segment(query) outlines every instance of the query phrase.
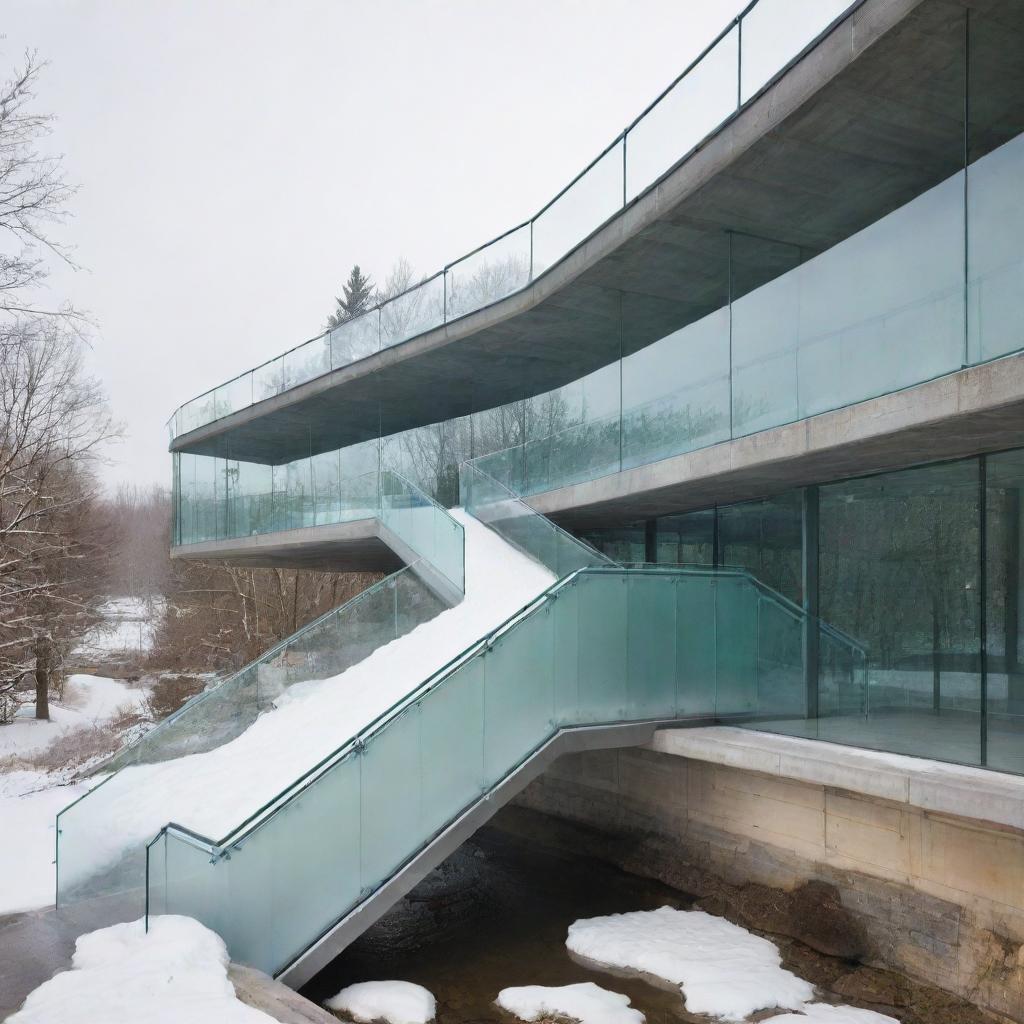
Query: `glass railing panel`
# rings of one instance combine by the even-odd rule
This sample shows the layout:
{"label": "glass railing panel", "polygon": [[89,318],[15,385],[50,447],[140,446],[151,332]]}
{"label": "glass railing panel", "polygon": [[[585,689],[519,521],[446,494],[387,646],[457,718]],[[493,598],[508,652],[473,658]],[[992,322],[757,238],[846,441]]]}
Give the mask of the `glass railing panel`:
{"label": "glass railing panel", "polygon": [[1021,327],[1020,298],[1024,291],[1024,203],[1019,202],[1020,183],[1024,180],[1024,138],[1023,134],[969,165],[967,170],[968,280],[969,284],[968,301],[969,358],[971,362],[987,360],[1019,350],[1024,344],[1024,331]]}
{"label": "glass railing panel", "polygon": [[530,279],[530,224],[525,224],[491,243],[482,249],[449,266],[446,271],[447,319],[451,320],[484,307],[524,287]]}
{"label": "glass railing panel", "polygon": [[258,402],[274,396],[287,389],[288,383],[283,357],[278,357],[252,370],[252,387],[253,401]]}
{"label": "glass railing panel", "polygon": [[613,563],[588,545],[564,531],[531,508],[510,490],[471,462],[462,464],[460,473],[461,501],[466,510],[509,542],[548,568],[559,578],[579,568]]}
{"label": "glass railing panel", "polygon": [[346,321],[331,331],[329,337],[332,367],[337,368],[344,366],[373,354],[380,350],[380,309],[373,309],[357,317]]}
{"label": "glass railing panel", "polygon": [[676,677],[677,711],[683,716],[714,715],[716,706],[717,672],[716,600],[718,583],[713,572],[685,576],[676,587],[676,602],[675,619],[680,638],[676,654]]}
{"label": "glass railing panel", "polygon": [[484,707],[486,659],[471,659],[453,674],[419,706],[422,751],[428,769],[420,773],[422,819],[424,835],[435,834],[463,809],[477,799],[485,791],[484,766]]}
{"label": "glass railing panel", "polygon": [[440,273],[421,284],[390,300],[380,308],[380,349],[387,348],[444,323],[444,274]]}
{"label": "glass railing panel", "polygon": [[464,591],[464,531],[461,525],[427,495],[409,481],[393,472],[385,471],[380,474],[381,506],[379,515],[382,523],[415,551],[422,558],[439,570],[460,591]]}
{"label": "glass railing panel", "polygon": [[330,338],[325,335],[313,339],[285,354],[285,373],[289,388],[328,373],[332,368],[332,348]]}
{"label": "glass railing panel", "polygon": [[671,718],[676,714],[677,700],[675,682],[677,678],[676,661],[679,636],[676,601],[677,579],[675,573],[653,571],[633,573],[626,577],[628,612],[626,645],[628,690],[627,703],[632,716],[643,718]]}
{"label": "glass railing panel", "polygon": [[612,573],[607,576],[583,574],[577,581],[578,617],[578,656],[579,722],[612,722],[624,717],[627,706],[627,615],[628,585],[626,574]]}
{"label": "glass railing panel", "polygon": [[[419,713],[415,704],[410,704],[367,739],[361,757],[361,814],[359,826],[361,841],[361,879],[364,890],[373,891],[409,856],[410,849],[422,836],[420,817],[420,775],[422,768]],[[433,752],[435,756],[443,756],[443,752]]]}
{"label": "glass railing panel", "polygon": [[748,716],[756,713],[758,706],[757,681],[757,623],[758,593],[744,576],[723,576],[715,580],[716,652],[717,669],[716,712],[718,717]]}
{"label": "glass railing panel", "polygon": [[511,767],[519,763],[554,731],[554,678],[553,635],[556,621],[549,602],[498,638],[483,657],[485,673],[484,712],[484,779],[492,785],[506,775]]}
{"label": "glass railing panel", "polygon": [[217,412],[218,417],[225,416],[245,408],[252,404],[252,372],[247,372],[217,388],[216,394]]}
{"label": "glass railing panel", "polygon": [[742,62],[741,91],[742,101],[746,102],[850,6],[849,0],[761,0],[742,20]]}
{"label": "glass railing panel", "polygon": [[787,251],[795,268],[736,299],[732,305],[733,396],[734,435],[739,436],[886,393],[959,369],[964,353],[963,177],[957,174],[876,223],[802,264],[798,248],[737,235],[733,244],[734,259],[740,266],[757,252],[782,259]]}
{"label": "glass railing panel", "polygon": [[630,355],[622,361],[622,469],[638,466],[728,439],[730,426],[729,309],[724,307]]}
{"label": "glass railing panel", "polygon": [[626,198],[631,201],[684,157],[705,137],[736,111],[738,105],[739,31],[734,25],[627,133]]}
{"label": "glass railing panel", "polygon": [[539,214],[533,221],[533,251],[532,274],[536,277],[550,267],[575,247],[623,206],[623,142],[620,138],[615,144]]}

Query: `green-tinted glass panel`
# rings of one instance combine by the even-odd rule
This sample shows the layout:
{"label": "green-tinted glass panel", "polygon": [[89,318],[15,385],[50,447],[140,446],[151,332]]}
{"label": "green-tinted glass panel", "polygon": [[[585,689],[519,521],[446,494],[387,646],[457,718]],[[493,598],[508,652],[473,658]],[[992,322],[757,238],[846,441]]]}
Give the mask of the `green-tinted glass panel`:
{"label": "green-tinted glass panel", "polygon": [[391,720],[368,740],[361,758],[361,878],[363,891],[374,890],[409,854],[409,834],[418,835],[420,827],[420,768],[421,762],[419,718],[416,708],[412,707]]}
{"label": "green-tinted glass panel", "polygon": [[485,734],[484,753],[485,779],[491,784],[503,777],[539,745],[553,730],[554,706],[554,618],[549,607],[544,607],[501,636],[484,658],[485,677]]}
{"label": "green-tinted glass panel", "polygon": [[629,715],[633,718],[669,718],[674,715],[676,704],[676,654],[679,638],[676,620],[675,589],[682,584],[672,574],[640,573],[627,578],[627,690]]}
{"label": "green-tinted glass panel", "polygon": [[577,589],[579,644],[578,651],[580,716],[582,721],[597,722],[611,722],[625,717],[628,699],[626,681],[627,659],[627,580],[625,575],[614,574],[609,576],[583,576]]}

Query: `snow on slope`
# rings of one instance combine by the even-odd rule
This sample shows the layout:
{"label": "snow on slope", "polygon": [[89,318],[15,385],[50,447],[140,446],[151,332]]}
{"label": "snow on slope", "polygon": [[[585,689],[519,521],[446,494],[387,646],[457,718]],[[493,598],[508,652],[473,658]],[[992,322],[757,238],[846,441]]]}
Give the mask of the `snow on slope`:
{"label": "snow on slope", "polygon": [[721,918],[699,911],[683,911],[663,907],[657,910],[619,914],[576,921],[569,929],[566,945],[573,953],[608,966],[641,971],[682,986],[687,1012],[712,1016],[731,1021],[741,1021],[758,1010],[776,1008],[800,1010],[815,997],[813,985],[781,967],[781,957],[775,944]]}
{"label": "snow on slope", "polygon": [[461,509],[452,513],[465,527],[466,597],[461,603],[386,645],[337,677],[294,685],[278,700],[276,709],[261,716],[246,732],[216,750],[157,764],[127,768],[78,808],[73,824],[76,847],[89,850],[92,871],[114,864],[125,850],[139,849],[170,820],[217,840],[453,658],[522,607],[554,581],[554,575],[519,552]]}
{"label": "snow on slope", "polygon": [[50,721],[34,719],[34,705],[24,705],[13,722],[0,726],[0,759],[12,756],[23,756],[40,751],[72,731],[101,723],[111,718],[122,708],[139,711],[147,694],[146,688],[132,687],[119,680],[97,676],[74,674],[66,680],[63,700],[50,702]]}
{"label": "snow on slope", "polygon": [[88,789],[87,785],[53,786],[52,778],[45,773],[33,771],[16,771],[0,775],[0,914],[9,914],[53,903],[56,879],[54,859],[55,843],[55,819],[57,812]]}
{"label": "snow on slope", "polygon": [[227,976],[228,954],[222,939],[189,917],[152,917],[148,934],[142,920],[112,926],[79,937],[70,970],[61,972],[31,993],[20,1011],[8,1018],[7,1024],[182,1024],[274,1024],[273,1018],[239,1001]]}
{"label": "snow on slope", "polygon": [[366,1024],[376,1021],[384,1021],[388,1024],[427,1024],[434,1019],[436,1012],[435,998],[426,988],[413,983],[402,981],[374,981],[354,984],[343,989],[324,1003],[327,1008],[345,1013],[356,1021]]}
{"label": "snow on slope", "polygon": [[645,1016],[641,1011],[631,1007],[629,996],[607,990],[591,982],[585,982],[556,987],[528,986],[506,988],[500,992],[496,1001],[500,1007],[525,1021],[547,1020],[553,1018],[567,1018],[585,1024],[644,1024]]}

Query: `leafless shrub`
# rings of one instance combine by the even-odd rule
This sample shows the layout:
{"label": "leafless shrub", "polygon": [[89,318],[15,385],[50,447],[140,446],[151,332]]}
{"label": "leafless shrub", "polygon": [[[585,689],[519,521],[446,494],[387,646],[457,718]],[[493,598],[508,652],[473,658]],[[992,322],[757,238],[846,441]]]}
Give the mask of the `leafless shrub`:
{"label": "leafless shrub", "polygon": [[204,689],[204,683],[202,679],[191,674],[162,675],[153,685],[143,704],[145,711],[153,722],[160,721],[177,711],[187,700]]}

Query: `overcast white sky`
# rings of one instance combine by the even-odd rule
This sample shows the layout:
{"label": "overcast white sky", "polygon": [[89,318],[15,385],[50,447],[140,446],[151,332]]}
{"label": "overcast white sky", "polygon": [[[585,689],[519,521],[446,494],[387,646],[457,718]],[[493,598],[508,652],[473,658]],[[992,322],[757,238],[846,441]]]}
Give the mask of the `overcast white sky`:
{"label": "overcast white sky", "polygon": [[318,332],[354,261],[380,280],[399,255],[424,274],[532,214],[609,142],[706,44],[743,5],[743,0],[286,0],[4,0],[0,47],[5,75],[28,47],[49,61],[35,106],[59,117],[49,144],[65,154],[66,178],[81,187],[61,237],[75,246],[83,271],[51,277],[52,302],[67,298],[96,318],[92,361],[128,434],[106,472],[109,481],[168,482],[170,465],[164,421],[179,403]]}

